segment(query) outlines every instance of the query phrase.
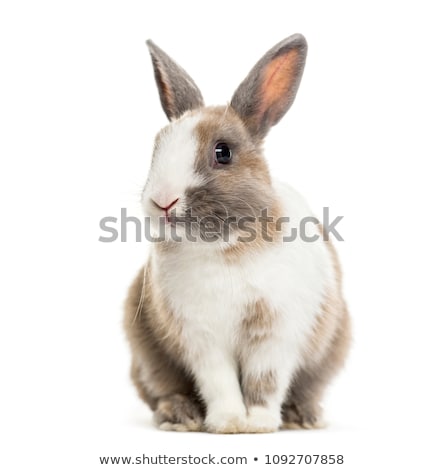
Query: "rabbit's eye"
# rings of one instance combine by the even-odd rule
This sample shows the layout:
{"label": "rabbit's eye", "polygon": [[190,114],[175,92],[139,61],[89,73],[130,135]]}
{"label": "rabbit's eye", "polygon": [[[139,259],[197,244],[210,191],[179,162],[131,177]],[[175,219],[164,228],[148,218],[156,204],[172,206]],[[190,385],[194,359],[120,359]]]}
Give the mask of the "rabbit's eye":
{"label": "rabbit's eye", "polygon": [[227,164],[231,161],[232,155],[230,147],[225,143],[221,142],[217,143],[214,150],[215,158],[216,162],[219,164]]}

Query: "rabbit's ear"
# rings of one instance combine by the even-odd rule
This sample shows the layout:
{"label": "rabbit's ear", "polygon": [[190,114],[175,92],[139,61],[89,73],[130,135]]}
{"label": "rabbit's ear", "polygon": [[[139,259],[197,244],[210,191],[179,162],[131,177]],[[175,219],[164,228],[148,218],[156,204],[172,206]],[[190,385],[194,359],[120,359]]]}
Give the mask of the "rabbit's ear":
{"label": "rabbit's ear", "polygon": [[169,120],[176,119],[189,110],[201,107],[204,105],[203,99],[200,91],[190,76],[161,49],[150,40],[147,43],[151,55],[155,77],[158,88],[162,106]]}
{"label": "rabbit's ear", "polygon": [[266,135],[271,126],[275,125],[284,115],[293,103],[303,72],[307,50],[307,44],[305,39],[302,35],[296,34],[285,39],[270,49],[254,67],[246,78],[237,89],[231,101],[231,105],[244,122],[250,132],[253,136],[261,139]]}

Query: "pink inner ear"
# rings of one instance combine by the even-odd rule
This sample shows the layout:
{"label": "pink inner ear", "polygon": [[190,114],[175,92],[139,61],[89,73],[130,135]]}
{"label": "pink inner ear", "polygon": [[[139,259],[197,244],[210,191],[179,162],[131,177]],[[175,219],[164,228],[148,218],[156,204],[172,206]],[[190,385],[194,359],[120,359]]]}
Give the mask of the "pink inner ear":
{"label": "pink inner ear", "polygon": [[288,95],[291,90],[295,77],[298,58],[298,54],[297,50],[293,49],[279,56],[274,59],[268,64],[263,73],[263,79],[261,89],[261,103],[260,110],[261,114],[265,113],[268,109],[271,118],[277,117],[282,107],[288,100]]}

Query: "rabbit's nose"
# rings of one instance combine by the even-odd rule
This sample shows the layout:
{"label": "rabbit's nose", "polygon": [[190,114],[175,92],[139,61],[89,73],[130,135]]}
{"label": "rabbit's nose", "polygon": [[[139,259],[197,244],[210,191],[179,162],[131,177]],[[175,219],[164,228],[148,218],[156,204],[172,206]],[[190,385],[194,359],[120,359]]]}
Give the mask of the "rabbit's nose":
{"label": "rabbit's nose", "polygon": [[179,198],[177,198],[171,202],[168,204],[167,204],[164,202],[156,201],[155,199],[151,199],[154,205],[160,209],[166,211],[164,212],[168,212],[171,208],[173,208],[175,205],[179,200]]}

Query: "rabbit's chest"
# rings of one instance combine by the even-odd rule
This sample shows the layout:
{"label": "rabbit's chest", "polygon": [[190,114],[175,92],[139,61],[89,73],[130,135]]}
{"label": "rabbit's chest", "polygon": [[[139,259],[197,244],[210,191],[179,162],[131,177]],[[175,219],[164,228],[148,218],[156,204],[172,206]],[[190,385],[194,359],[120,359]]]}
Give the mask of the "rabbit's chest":
{"label": "rabbit's chest", "polygon": [[178,320],[183,326],[183,333],[191,339],[205,336],[215,342],[231,343],[243,314],[244,306],[256,295],[254,287],[248,279],[248,274],[238,269],[231,269],[213,260],[194,260],[193,264],[187,264],[181,272],[168,277],[166,288],[168,302]]}
{"label": "rabbit's chest", "polygon": [[181,325],[182,341],[187,348],[206,349],[215,347],[225,351],[234,352],[245,343],[245,339],[250,334],[244,327],[253,328],[255,324],[255,306],[259,305],[261,309],[257,316],[270,315],[274,321],[266,321],[268,337],[281,338],[291,336],[296,344],[302,341],[315,322],[322,296],[322,282],[311,274],[308,259],[301,270],[301,263],[291,262],[292,252],[285,248],[278,248],[256,258],[249,258],[247,262],[229,265],[218,257],[206,257],[182,258],[179,264],[177,259],[164,259],[156,265],[157,275],[163,291],[173,315]]}

